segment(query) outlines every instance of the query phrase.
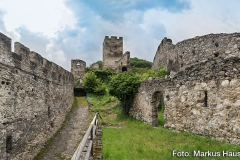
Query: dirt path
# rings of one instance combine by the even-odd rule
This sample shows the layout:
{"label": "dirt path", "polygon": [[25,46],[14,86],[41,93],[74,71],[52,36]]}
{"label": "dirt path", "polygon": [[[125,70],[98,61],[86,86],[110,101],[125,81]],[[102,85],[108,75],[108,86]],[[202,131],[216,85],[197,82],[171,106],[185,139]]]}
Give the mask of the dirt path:
{"label": "dirt path", "polygon": [[88,111],[87,107],[81,106],[77,107],[75,107],[68,122],[64,128],[59,135],[55,138],[53,142],[46,152],[44,153],[40,159],[41,160],[67,160],[71,158],[75,151],[80,141],[83,137],[86,129],[87,129],[88,117],[87,119]]}

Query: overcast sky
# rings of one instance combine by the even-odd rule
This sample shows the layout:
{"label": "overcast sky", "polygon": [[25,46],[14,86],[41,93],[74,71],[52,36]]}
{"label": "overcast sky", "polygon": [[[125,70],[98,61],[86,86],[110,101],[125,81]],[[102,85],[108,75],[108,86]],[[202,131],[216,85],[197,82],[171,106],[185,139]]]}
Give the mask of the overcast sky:
{"label": "overcast sky", "polygon": [[240,32],[240,0],[0,0],[0,32],[10,37],[14,43],[18,41],[44,57],[56,63],[66,69],[70,71],[70,59],[82,59],[89,65],[99,60],[102,60],[102,44],[105,36],[117,36],[123,37],[124,43],[124,51],[131,51],[131,57],[136,57],[150,61],[152,62],[158,45],[165,36],[172,39],[174,44],[185,39],[212,33],[227,33]]}

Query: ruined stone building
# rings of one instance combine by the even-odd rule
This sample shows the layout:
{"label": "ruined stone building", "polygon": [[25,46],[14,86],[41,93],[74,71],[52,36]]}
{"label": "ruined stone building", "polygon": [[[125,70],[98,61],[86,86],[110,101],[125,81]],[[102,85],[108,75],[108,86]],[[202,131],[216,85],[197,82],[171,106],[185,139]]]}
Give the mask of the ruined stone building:
{"label": "ruined stone building", "polygon": [[11,39],[0,32],[0,159],[3,160],[11,159],[15,160],[28,159],[32,159],[45,144],[45,143],[58,129],[65,118],[66,113],[70,110],[73,102],[73,75],[68,71],[48,60],[44,58],[39,54],[29,49],[29,48],[18,42],[14,42],[14,52],[11,51]]}
{"label": "ruined stone building", "polygon": [[130,63],[130,52],[128,51],[123,54],[123,38],[121,37],[118,38],[114,36],[109,37],[107,36],[106,35],[103,44],[103,68],[106,69],[111,69],[117,72],[131,71],[132,69]]}
{"label": "ruined stone building", "polygon": [[71,61],[71,73],[73,74],[74,80],[74,96],[85,96],[86,94],[87,93],[83,90],[82,85],[84,76],[86,72],[86,62],[82,60],[76,59],[72,60]]}
{"label": "ruined stone building", "polygon": [[82,83],[84,75],[85,75],[86,71],[86,62],[82,60],[76,59],[72,60],[71,61],[71,73],[73,74],[74,78],[74,80],[75,82],[79,80],[80,82],[81,83]]}
{"label": "ruined stone building", "polygon": [[100,68],[98,63],[94,63],[93,65],[92,63],[91,69],[94,70],[99,70]]}
{"label": "ruined stone building", "polygon": [[173,129],[177,131],[185,131],[200,135],[206,136],[236,144],[240,144],[240,33],[233,33],[231,34],[211,34],[182,41],[174,45],[170,39],[164,38],[158,47],[154,59],[152,69],[162,65],[173,73],[163,78],[151,78],[142,82],[135,98],[133,106],[130,111],[130,115],[147,123],[153,126],[158,126],[158,106],[165,105],[164,116],[164,127]]}
{"label": "ruined stone building", "polygon": [[[234,33],[230,34],[211,34],[182,41],[174,45],[170,39],[164,38],[158,47],[154,59],[152,69],[162,65],[167,69],[171,71],[171,74],[162,78],[150,78],[142,82],[135,97],[134,102],[129,114],[153,126],[158,126],[158,108],[163,105],[165,106],[164,115],[164,127],[173,129],[177,131],[185,131],[200,135],[206,136],[236,144],[240,144],[240,33]],[[32,159],[39,151],[44,146],[46,141],[55,133],[60,126],[73,103],[74,95],[73,89],[74,83],[78,80],[82,80],[85,73],[86,63],[81,60],[72,60],[71,67],[71,72],[67,71],[60,66],[44,58],[39,54],[33,51],[19,42],[14,42],[14,52],[11,51],[11,39],[0,32],[0,136],[0,159],[3,160],[11,159],[15,160],[28,159]],[[131,70],[130,61],[130,52],[123,53],[123,39],[120,37],[105,37],[103,44],[103,68],[110,69],[120,72]]]}

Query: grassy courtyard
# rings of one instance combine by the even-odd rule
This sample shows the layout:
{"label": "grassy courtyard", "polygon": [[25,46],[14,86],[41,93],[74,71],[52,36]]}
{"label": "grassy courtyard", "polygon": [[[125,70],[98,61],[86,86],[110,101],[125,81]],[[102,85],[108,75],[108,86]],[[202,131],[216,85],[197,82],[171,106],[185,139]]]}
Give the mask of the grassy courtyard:
{"label": "grassy courtyard", "polygon": [[[90,98],[93,104],[93,110],[99,111],[104,121],[102,143],[103,141],[103,158],[107,160],[153,160],[188,159],[212,159],[233,159],[235,160],[240,158],[240,157],[227,157],[227,153],[223,157],[223,151],[234,152],[235,154],[240,153],[240,146],[230,144],[221,142],[207,138],[202,138],[202,137],[183,132],[178,133],[171,130],[165,129],[162,127],[163,123],[163,112],[159,112],[158,116],[159,118],[159,126],[155,128],[141,122],[130,117],[123,116],[118,108],[116,107],[118,103],[117,99],[108,95],[101,97],[92,94],[88,94],[88,98]],[[173,157],[173,152],[175,150],[176,153]],[[183,155],[181,157],[176,155]]]}

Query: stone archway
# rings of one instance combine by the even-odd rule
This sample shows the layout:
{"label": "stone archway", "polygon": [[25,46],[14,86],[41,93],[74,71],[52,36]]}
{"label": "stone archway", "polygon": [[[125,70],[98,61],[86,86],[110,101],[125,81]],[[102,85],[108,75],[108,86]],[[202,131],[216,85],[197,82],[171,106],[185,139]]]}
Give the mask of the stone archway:
{"label": "stone archway", "polygon": [[156,126],[161,125],[163,126],[164,122],[163,117],[159,117],[162,119],[158,119],[158,113],[159,111],[163,113],[164,113],[164,97],[162,92],[160,91],[156,91],[152,96],[151,100],[152,116],[152,126],[158,127]]}
{"label": "stone archway", "polygon": [[122,67],[122,72],[126,72],[127,71],[127,67],[123,66],[125,67]]}

